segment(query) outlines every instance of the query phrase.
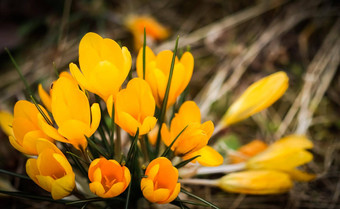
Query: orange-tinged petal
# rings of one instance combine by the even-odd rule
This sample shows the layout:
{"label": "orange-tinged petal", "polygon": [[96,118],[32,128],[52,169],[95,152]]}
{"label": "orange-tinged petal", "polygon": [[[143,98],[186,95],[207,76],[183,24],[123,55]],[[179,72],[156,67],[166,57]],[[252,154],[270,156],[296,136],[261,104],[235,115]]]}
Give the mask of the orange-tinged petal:
{"label": "orange-tinged petal", "polygon": [[[154,128],[148,133],[148,139],[151,145],[155,146],[156,145],[157,137],[159,129],[159,125],[157,123]],[[165,134],[167,133],[164,133],[165,138],[166,137]],[[166,144],[167,146],[170,144]],[[166,125],[165,128],[167,129]]]}
{"label": "orange-tinged petal", "polygon": [[167,203],[168,203],[168,198],[169,200],[170,193],[169,189],[160,188],[162,189],[158,189],[154,190],[154,202],[161,204],[162,202]]}
{"label": "orange-tinged petal", "polygon": [[64,155],[56,146],[56,145],[51,142],[50,141],[43,138],[37,138],[36,141],[35,146],[36,144],[36,149],[38,154],[42,153],[44,150],[49,149],[53,150],[53,152],[58,154],[62,156],[64,156]]}
{"label": "orange-tinged petal", "polygon": [[44,90],[41,84],[39,84],[38,87],[38,93],[41,100],[44,105],[49,112],[51,112],[52,111],[51,106],[51,98],[49,94]]}
{"label": "orange-tinged petal", "polygon": [[104,195],[105,191],[103,185],[99,182],[96,181],[91,183],[90,182],[89,187],[92,193],[96,194],[98,196],[102,197]]}
{"label": "orange-tinged petal", "polygon": [[38,130],[36,131],[31,131],[25,135],[24,139],[23,140],[22,146],[25,150],[24,153],[27,154],[32,155],[36,155],[39,153],[37,147],[37,142],[39,138],[45,138],[46,141],[54,141],[53,139],[47,138],[46,137],[46,136],[42,131]]}
{"label": "orange-tinged petal", "polygon": [[69,174],[73,174],[72,167],[64,155],[59,155],[61,154],[54,153],[53,156],[55,159],[65,171],[67,175]]}
{"label": "orange-tinged petal", "polygon": [[122,193],[125,189],[124,190],[125,184],[126,183],[120,182],[119,182],[115,184],[110,188],[110,190],[105,193],[102,197],[105,198],[109,198],[117,196]]}
{"label": "orange-tinged petal", "polygon": [[91,182],[92,181],[93,183],[94,179],[94,172],[97,167],[98,167],[98,163],[100,162],[100,158],[98,158],[94,160],[91,162],[90,168],[89,166],[88,176]]}
{"label": "orange-tinged petal", "polygon": [[172,192],[172,193],[169,198],[165,201],[161,202],[158,202],[161,204],[171,202],[177,197],[180,191],[181,185],[180,183],[177,183],[173,191]]}
{"label": "orange-tinged petal", "polygon": [[218,180],[218,184],[220,188],[228,192],[232,192],[250,194],[260,195],[267,194],[274,194],[286,192],[293,186],[290,176],[282,172],[271,170],[252,170],[254,171],[249,171],[235,172],[227,175]]}
{"label": "orange-tinged petal", "polygon": [[73,190],[75,186],[75,174],[73,173],[69,173],[71,174],[66,175],[63,177],[56,180],[52,183],[51,192],[52,198],[55,200],[57,200],[69,195]]}
{"label": "orange-tinged petal", "polygon": [[204,166],[218,166],[222,164],[224,159],[223,158],[218,152],[208,145],[197,151],[187,155],[184,157],[182,158],[185,160],[189,159],[198,155],[200,155],[200,157],[196,158],[193,162],[193,163],[197,161],[199,163]]}
{"label": "orange-tinged petal", "polygon": [[12,126],[13,122],[13,114],[9,113],[10,112],[0,111],[0,126],[1,128],[7,136],[13,136],[13,130]]}
{"label": "orange-tinged petal", "polygon": [[19,144],[22,144],[24,138],[27,133],[34,130],[39,130],[39,128],[35,125],[37,124],[33,124],[29,119],[21,117],[14,117],[13,124],[13,132],[16,139],[18,140]]}
{"label": "orange-tinged petal", "polygon": [[85,149],[87,146],[87,141],[84,135],[88,137],[90,136],[90,130],[89,126],[81,121],[77,120],[68,120],[61,124],[58,130],[59,133],[63,136],[68,139],[68,143],[71,143],[75,148],[80,149]]}
{"label": "orange-tinged petal", "polygon": [[280,71],[264,78],[254,83],[246,89],[246,90],[229,108],[224,116],[222,120],[223,124],[227,126],[247,118],[252,115],[265,109],[271,105],[283,95],[288,87],[288,78],[285,72]]}
{"label": "orange-tinged petal", "polygon": [[24,149],[24,147],[20,144],[18,142],[13,136],[9,136],[9,141],[12,146],[20,152],[27,154],[26,153],[26,149]]}
{"label": "orange-tinged petal", "polygon": [[201,115],[200,110],[196,104],[196,103],[192,101],[188,101],[184,103],[183,103],[180,108],[178,113],[179,115],[183,115],[181,118],[182,121],[183,119],[183,123],[187,124],[193,122],[201,123]]}
{"label": "orange-tinged petal", "polygon": [[231,153],[229,155],[230,160],[232,164],[244,162],[246,160],[250,157],[254,156],[259,153],[265,150],[268,146],[267,144],[260,140],[256,139],[257,140],[254,140],[245,145],[244,145],[237,150],[237,152],[241,154],[241,156],[239,155],[235,155]]}

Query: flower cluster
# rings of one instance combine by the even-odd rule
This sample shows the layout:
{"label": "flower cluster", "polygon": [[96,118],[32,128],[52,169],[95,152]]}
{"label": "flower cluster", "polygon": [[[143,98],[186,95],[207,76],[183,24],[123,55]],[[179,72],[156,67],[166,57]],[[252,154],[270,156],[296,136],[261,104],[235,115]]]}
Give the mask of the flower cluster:
{"label": "flower cluster", "polygon": [[[206,166],[219,166],[225,162],[223,156],[207,143],[216,131],[212,120],[202,122],[200,110],[194,101],[185,101],[178,99],[188,85],[194,70],[194,58],[190,52],[184,52],[180,58],[176,56],[177,44],[174,52],[166,50],[156,54],[147,46],[140,49],[136,62],[137,77],[131,78],[133,74],[130,70],[133,62],[128,48],[119,46],[114,40],[102,37],[95,33],[88,33],[80,40],[79,51],[79,67],[73,63],[68,64],[71,73],[62,72],[47,93],[40,84],[38,90],[42,105],[37,104],[36,100],[29,101],[21,100],[15,104],[13,118],[10,114],[0,113],[1,125],[5,130],[13,147],[29,157],[26,164],[26,172],[35,183],[45,190],[51,193],[52,198],[56,200],[76,193],[76,175],[89,181],[87,186],[91,192],[101,198],[110,198],[111,202],[118,196],[124,199],[127,205],[131,200],[131,191],[135,191],[134,197],[143,197],[151,202],[161,204],[173,202],[179,204],[178,194],[182,192],[178,169],[187,165]],[[310,161],[312,157],[310,153],[304,150],[312,147],[312,143],[305,138],[292,136],[281,140],[270,146],[259,154],[250,154],[245,167],[250,170],[232,174],[219,180],[219,186],[227,191],[264,194],[274,190],[271,185],[262,182],[263,178],[275,180],[279,179],[280,191],[285,191],[292,186],[289,175],[296,179],[305,179],[306,174],[299,171],[296,167]],[[288,86],[288,76],[283,72],[277,72],[251,85],[239,99],[231,105],[217,127],[217,131],[247,118],[271,105],[284,94]],[[255,193],[249,185],[257,184]],[[121,135],[121,128],[128,134]],[[179,162],[175,167],[172,162]]]}

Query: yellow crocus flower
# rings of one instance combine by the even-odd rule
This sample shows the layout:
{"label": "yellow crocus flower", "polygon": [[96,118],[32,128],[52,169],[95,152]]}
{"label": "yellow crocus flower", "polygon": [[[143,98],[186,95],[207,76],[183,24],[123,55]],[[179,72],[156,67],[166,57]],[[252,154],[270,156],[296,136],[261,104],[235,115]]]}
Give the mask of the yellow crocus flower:
{"label": "yellow crocus flower", "polygon": [[[149,84],[150,86],[158,107],[162,106],[163,101],[169,76],[170,68],[173,55],[173,52],[169,50],[162,51],[156,56],[150,48],[146,46],[145,59],[145,79]],[[176,56],[176,58],[170,89],[167,106],[168,107],[174,104],[177,98],[184,90],[187,86],[191,78],[193,72],[194,62],[193,55],[189,52],[185,52],[179,61]],[[143,49],[140,49],[139,53],[137,57],[136,65],[138,77],[143,78]]]}
{"label": "yellow crocus flower", "polygon": [[38,152],[38,156],[36,160],[32,158],[27,160],[26,165],[26,171],[29,177],[38,185],[45,190],[51,193],[53,199],[57,200],[69,195],[75,187],[75,175],[70,164],[62,152],[52,143],[47,140],[41,138],[36,141],[35,145]]}
{"label": "yellow crocus flower", "polygon": [[13,114],[10,113],[5,111],[0,111],[0,126],[1,128],[7,136],[13,136],[13,130],[12,126],[13,122]]}
{"label": "yellow crocus flower", "polygon": [[117,161],[113,160],[108,160],[104,158],[98,158],[93,161],[90,165],[88,173],[88,176],[91,182],[89,185],[91,191],[98,196],[104,198],[109,198],[117,196],[124,192],[130,183],[131,179],[130,170],[126,167],[120,165]]}
{"label": "yellow crocus flower", "polygon": [[179,194],[181,185],[178,182],[178,170],[172,165],[171,161],[164,157],[159,157],[150,162],[145,172],[146,177],[142,178],[141,183],[141,189],[145,198],[151,202],[155,203],[162,204],[168,203],[174,200]]}
{"label": "yellow crocus flower", "polygon": [[[127,132],[133,137],[136,133],[138,127],[139,129],[139,135],[143,135],[148,133],[155,125],[158,120],[154,117],[153,117],[155,109],[155,101],[152,94],[151,90],[147,82],[140,78],[135,78],[130,80],[126,88],[122,90],[117,94],[115,104],[115,121],[121,128]],[[112,109],[112,104],[109,104],[107,108]]]}
{"label": "yellow crocus flower", "polygon": [[314,178],[314,175],[305,173],[295,168],[309,162],[313,159],[313,155],[304,149],[310,149],[313,147],[313,143],[308,139],[304,136],[300,135],[290,135],[275,142],[262,152],[248,160],[246,165],[248,169],[272,169],[286,172],[291,175],[294,180],[304,181],[308,181]]}
{"label": "yellow crocus flower", "polygon": [[[38,124],[38,118],[42,116],[35,105],[25,100],[20,100],[15,104],[14,109],[14,114],[12,126],[13,130],[13,135],[9,135],[9,140],[12,146],[19,151],[25,154],[32,155],[37,155],[36,142],[37,138],[44,138],[48,140],[53,142],[54,140],[44,133]],[[45,109],[40,105],[41,110],[43,111],[50,121],[51,121]]]}
{"label": "yellow crocus flower", "polygon": [[219,166],[224,163],[222,162],[224,161],[223,156],[210,146],[207,145],[197,151],[190,153],[184,156],[183,159],[186,160],[194,157],[198,155],[201,155],[191,162],[193,163],[197,162],[203,166]]}
{"label": "yellow crocus flower", "polygon": [[79,63],[81,71],[79,69],[74,63],[70,63],[69,67],[72,74],[82,87],[98,95],[106,102],[110,97],[113,101],[116,95],[127,76],[131,67],[131,55],[126,47],[120,47],[113,39],[103,38],[95,33],[91,32],[88,33],[81,39],[79,47]]}
{"label": "yellow crocus flower", "polygon": [[85,149],[87,146],[87,141],[85,136],[90,137],[95,132],[99,125],[101,116],[100,111],[99,104],[95,103],[90,107],[89,102],[84,92],[80,90],[77,84],[71,79],[67,77],[61,77],[56,81],[54,83],[51,95],[52,114],[57,125],[58,125],[58,129],[57,129],[50,125],[41,117],[39,119],[39,124],[42,129],[47,135],[56,140],[67,143],[71,143],[76,149]]}
{"label": "yellow crocus flower", "polygon": [[274,194],[287,192],[294,185],[289,175],[283,172],[272,170],[249,170],[247,171],[236,172],[226,175],[217,181],[217,185],[222,189],[228,192],[232,192],[239,193],[259,195],[270,194]]}
{"label": "yellow crocus flower", "polygon": [[178,138],[171,148],[175,154],[182,157],[189,154],[199,150],[206,146],[212,134],[214,129],[214,125],[211,121],[207,121],[201,124],[201,116],[200,111],[197,105],[192,101],[187,101],[180,107],[179,111],[171,121],[170,131],[164,122],[162,126],[161,131],[162,140],[168,147],[172,142],[185,127],[187,127]]}
{"label": "yellow crocus flower", "polygon": [[270,75],[254,83],[248,87],[245,91],[229,108],[225,114],[222,119],[222,126],[228,126],[235,123],[245,119],[269,107],[270,106],[283,95],[288,87],[288,77],[285,72],[281,71]]}
{"label": "yellow crocus flower", "polygon": [[165,39],[169,36],[169,31],[162,25],[156,20],[152,17],[144,15],[130,15],[125,19],[124,24],[131,32],[133,34],[134,42],[134,46],[137,51],[140,47],[142,47],[144,39],[144,27],[146,34],[148,43],[150,46],[150,41],[152,42]]}

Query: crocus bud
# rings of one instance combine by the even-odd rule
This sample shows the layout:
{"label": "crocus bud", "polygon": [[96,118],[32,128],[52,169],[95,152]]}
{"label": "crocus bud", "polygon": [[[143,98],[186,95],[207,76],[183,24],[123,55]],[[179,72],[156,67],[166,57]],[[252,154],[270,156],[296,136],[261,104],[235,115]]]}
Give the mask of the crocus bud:
{"label": "crocus bud", "polygon": [[[169,50],[162,51],[156,56],[149,47],[146,47],[145,54],[145,79],[150,86],[158,108],[162,106],[163,101],[169,77],[170,70],[173,52]],[[194,62],[193,55],[189,52],[185,52],[182,56],[180,60],[176,59],[173,71],[172,79],[168,98],[167,107],[168,107],[174,104],[178,96],[184,91],[188,84],[191,78],[193,72]],[[143,49],[141,49],[137,57],[136,65],[138,77],[143,78]]]}
{"label": "crocus bud", "polygon": [[183,130],[186,126],[186,128],[177,139],[171,148],[175,154],[182,157],[193,152],[197,151],[206,146],[213,132],[214,128],[212,121],[208,121],[201,124],[201,118],[200,111],[197,105],[192,101],[188,101],[183,103],[179,110],[179,111],[171,121],[170,130],[167,128],[166,123],[162,125],[161,133],[163,141],[168,147],[172,142],[179,134]]}
{"label": "crocus bud", "polygon": [[113,160],[108,160],[104,158],[98,158],[93,161],[90,165],[88,173],[88,176],[91,182],[89,185],[91,191],[98,196],[104,198],[109,198],[117,196],[124,192],[128,186],[131,180],[130,172],[128,168],[120,165],[117,161]]}
{"label": "crocus bud", "polygon": [[236,172],[226,175],[218,180],[218,186],[222,189],[228,192],[232,192],[239,193],[260,195],[269,194],[274,194],[287,192],[293,185],[293,184],[288,174],[281,172],[273,170],[250,170],[248,171]]}
{"label": "crocus bud", "polygon": [[67,160],[63,153],[52,143],[47,140],[41,138],[36,141],[35,145],[38,152],[38,159],[28,159],[26,163],[26,171],[29,177],[38,185],[45,190],[51,193],[53,199],[57,200],[69,195],[75,187],[75,175],[70,164]]}
{"label": "crocus bud", "polygon": [[[115,121],[121,128],[127,132],[133,137],[136,133],[136,132],[139,127],[139,135],[143,135],[146,134],[155,126],[157,119],[153,117],[155,110],[155,101],[152,94],[151,90],[147,82],[140,78],[133,78],[127,85],[126,89],[121,90],[117,95],[115,103]],[[108,104],[108,109],[112,109],[112,105],[111,108]]]}
{"label": "crocus bud", "polygon": [[159,157],[150,162],[146,170],[145,175],[146,177],[142,178],[141,183],[141,189],[145,198],[149,200],[150,202],[162,204],[168,203],[174,200],[178,195],[180,191],[180,183],[178,183],[178,170],[174,167],[172,165],[171,161],[164,157]]}
{"label": "crocus bud", "polygon": [[288,78],[285,72],[281,71],[270,75],[254,83],[248,87],[245,91],[229,108],[225,114],[222,119],[222,126],[228,126],[235,123],[245,119],[269,107],[283,95],[288,87]]}
{"label": "crocus bud", "polygon": [[80,42],[79,49],[79,63],[81,70],[73,63],[70,63],[69,67],[72,74],[81,86],[89,91],[98,95],[106,102],[110,96],[114,99],[130,70],[131,66],[131,55],[126,47],[120,47],[113,39],[103,38],[96,33],[90,32],[85,35]]}
{"label": "crocus bud", "polygon": [[[26,154],[31,155],[37,155],[38,153],[36,147],[36,140],[39,138],[44,138],[50,141],[55,141],[42,131],[38,124],[38,118],[41,117],[45,121],[41,114],[35,105],[25,100],[20,100],[15,104],[14,109],[14,114],[12,126],[13,130],[13,135],[9,135],[9,140],[12,146],[19,151]],[[51,121],[45,109],[41,105],[40,108],[44,113],[47,118]]]}

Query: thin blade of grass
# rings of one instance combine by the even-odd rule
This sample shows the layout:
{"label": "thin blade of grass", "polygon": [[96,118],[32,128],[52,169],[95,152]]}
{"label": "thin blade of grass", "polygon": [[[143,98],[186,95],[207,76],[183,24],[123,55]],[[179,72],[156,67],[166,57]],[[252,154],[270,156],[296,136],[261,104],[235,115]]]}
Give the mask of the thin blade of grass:
{"label": "thin blade of grass", "polygon": [[51,126],[53,126],[53,124],[49,119],[47,116],[42,110],[33,96],[34,95],[30,95],[30,97],[32,101],[36,107],[47,123]]}
{"label": "thin blade of grass", "polygon": [[175,167],[178,169],[184,166],[190,162],[198,157],[200,157],[200,155],[196,155],[198,156],[195,156],[187,160],[181,162],[176,165]]}
{"label": "thin blade of grass", "polygon": [[183,129],[175,138],[171,143],[166,149],[161,156],[162,157],[166,157],[170,151],[172,146],[173,146],[173,145],[177,140],[179,137],[185,130],[188,126],[187,124],[187,126],[183,128]]}
{"label": "thin blade of grass", "polygon": [[29,194],[31,193],[17,192],[12,192],[8,191],[0,190],[0,193],[5,194],[11,196],[19,197],[28,199],[33,200],[47,201],[50,202],[64,204],[68,202],[69,201],[63,200],[55,200],[50,197],[46,196],[44,196],[38,195],[40,196]]}
{"label": "thin blade of grass", "polygon": [[200,201],[213,208],[218,209],[220,208],[218,207],[212,203],[208,201],[203,199],[203,198],[197,196],[185,190],[186,189],[181,188],[181,192],[187,195]]}
{"label": "thin blade of grass", "polygon": [[159,120],[158,119],[160,129],[159,129],[157,138],[156,145],[155,155],[158,156],[159,151],[160,147],[160,143],[161,139],[160,135],[162,123],[164,122],[165,115],[167,107],[168,100],[170,89],[172,79],[174,68],[175,60],[177,52],[179,37],[179,35],[176,40],[176,42],[174,50],[170,68],[169,76],[165,93],[161,109],[161,112]]}
{"label": "thin blade of grass", "polygon": [[101,148],[97,146],[89,137],[85,136],[86,140],[87,139],[89,146],[90,146],[95,150],[101,155],[105,157],[107,159],[109,159],[109,156],[100,149]]}
{"label": "thin blade of grass", "polygon": [[16,177],[23,178],[21,179],[32,180],[28,177],[30,176],[19,174],[12,172],[2,169],[0,169],[0,173],[13,176]]}

